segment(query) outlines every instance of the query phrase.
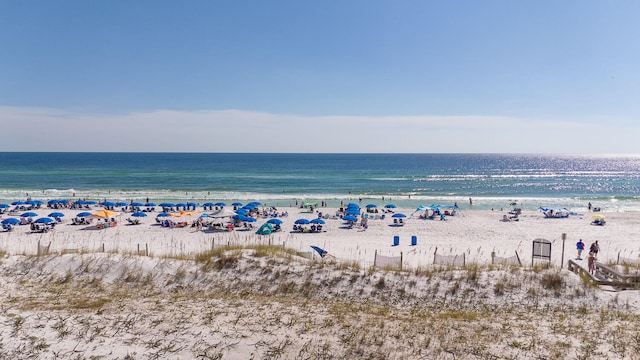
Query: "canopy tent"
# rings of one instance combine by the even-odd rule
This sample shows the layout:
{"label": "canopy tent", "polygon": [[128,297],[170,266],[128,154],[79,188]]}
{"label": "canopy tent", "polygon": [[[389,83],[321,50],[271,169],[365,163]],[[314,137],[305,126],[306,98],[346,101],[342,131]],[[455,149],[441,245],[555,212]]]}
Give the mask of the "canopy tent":
{"label": "canopy tent", "polygon": [[237,213],[227,208],[223,208],[215,212],[209,214],[209,217],[212,218],[217,218],[232,217],[236,215],[237,215]]}
{"label": "canopy tent", "polygon": [[271,223],[267,222],[261,226],[260,227],[256,232],[256,234],[261,235],[268,235],[272,233],[273,231],[273,226]]}

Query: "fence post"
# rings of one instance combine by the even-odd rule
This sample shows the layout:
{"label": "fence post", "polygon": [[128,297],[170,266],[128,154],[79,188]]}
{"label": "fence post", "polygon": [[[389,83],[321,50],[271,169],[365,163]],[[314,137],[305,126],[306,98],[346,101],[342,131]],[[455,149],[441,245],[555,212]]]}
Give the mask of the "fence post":
{"label": "fence post", "polygon": [[566,233],[562,233],[562,246],[561,263],[561,269],[563,268],[564,258],[565,246],[565,242],[567,235]]}
{"label": "fence post", "polygon": [[148,243],[145,243],[145,256],[149,256]]}
{"label": "fence post", "polygon": [[400,255],[400,270],[402,270],[403,266],[403,252],[401,252]]}
{"label": "fence post", "polygon": [[436,264],[437,248],[438,249],[436,246],[434,253],[434,257],[433,264]]}
{"label": "fence post", "polygon": [[491,264],[494,265],[495,263],[495,251],[492,251],[491,253],[491,257],[492,261]]}
{"label": "fence post", "polygon": [[376,248],[374,255],[374,267],[377,266],[377,250]]}
{"label": "fence post", "polygon": [[518,255],[517,251],[515,251],[516,256],[519,263],[522,268],[522,263],[520,259],[519,254]]}

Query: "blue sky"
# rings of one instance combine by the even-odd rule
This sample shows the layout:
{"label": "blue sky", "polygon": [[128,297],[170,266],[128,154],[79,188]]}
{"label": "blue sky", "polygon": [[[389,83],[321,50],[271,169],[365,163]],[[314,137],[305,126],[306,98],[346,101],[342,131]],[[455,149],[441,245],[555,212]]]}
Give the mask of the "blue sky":
{"label": "blue sky", "polygon": [[[640,2],[634,1],[248,1],[0,1],[0,151],[139,151],[356,152],[531,152],[564,153],[639,153],[640,79],[640,21]],[[49,141],[53,131],[74,141]],[[6,134],[25,134],[28,129],[32,140]]]}

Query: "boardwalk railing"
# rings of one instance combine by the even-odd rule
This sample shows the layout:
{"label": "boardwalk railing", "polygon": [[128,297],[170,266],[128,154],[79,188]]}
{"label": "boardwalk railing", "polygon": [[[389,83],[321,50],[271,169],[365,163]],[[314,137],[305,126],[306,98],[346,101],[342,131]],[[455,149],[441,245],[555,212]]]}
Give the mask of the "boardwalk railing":
{"label": "boardwalk railing", "polygon": [[573,260],[569,260],[568,265],[568,269],[571,271],[589,279],[593,283],[600,285],[608,285],[620,289],[640,289],[640,274],[633,275],[629,274],[623,274],[616,270],[608,266],[598,262],[596,264],[595,275],[590,273],[589,271],[577,263]]}

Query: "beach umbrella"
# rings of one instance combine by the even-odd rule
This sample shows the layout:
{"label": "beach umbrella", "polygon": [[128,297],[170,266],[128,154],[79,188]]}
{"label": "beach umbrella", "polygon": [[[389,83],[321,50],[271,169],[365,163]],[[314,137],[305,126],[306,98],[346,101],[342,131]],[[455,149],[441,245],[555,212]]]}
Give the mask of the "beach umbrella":
{"label": "beach umbrella", "polygon": [[200,215],[199,218],[206,218],[210,216],[206,213],[204,213]]}
{"label": "beach umbrella", "polygon": [[179,203],[175,204],[175,206],[176,208],[181,207],[186,207],[186,203]]}
{"label": "beach umbrella", "polygon": [[219,206],[223,207],[227,205],[223,202],[218,202],[213,205],[215,206]]}
{"label": "beach umbrella", "polygon": [[113,207],[117,206],[116,203],[108,201],[105,201],[101,203],[102,206],[109,207]]}
{"label": "beach umbrella", "polygon": [[198,205],[197,203],[193,202],[188,202],[187,201],[186,206],[191,207],[197,207]]}
{"label": "beach umbrella", "polygon": [[78,217],[88,217],[92,216],[92,213],[90,212],[81,212],[76,215]]}
{"label": "beach umbrella", "polygon": [[5,225],[7,224],[11,225],[15,225],[21,222],[20,221],[20,220],[16,218],[7,218],[2,220],[1,224]]}
{"label": "beach umbrella", "polygon": [[156,205],[156,204],[152,202],[148,202],[144,204],[144,206],[149,207],[155,207]]}
{"label": "beach umbrella", "polygon": [[120,207],[124,206],[128,206],[128,203],[123,201],[118,201],[120,202],[116,202],[115,205],[116,206]]}
{"label": "beach umbrella", "polygon": [[175,207],[175,204],[174,203],[164,202],[162,203],[160,203],[159,206],[165,208],[170,208]]}
{"label": "beach umbrella", "polygon": [[315,218],[310,221],[310,223],[315,224],[325,224],[325,221],[324,220],[319,218]]}
{"label": "beach umbrella", "polygon": [[358,204],[354,203],[349,203],[345,206],[348,208],[352,207],[359,208],[361,207]]}
{"label": "beach umbrella", "polygon": [[351,208],[353,209],[347,209],[347,212],[346,210],[345,215],[349,215],[356,216],[360,215],[360,211],[359,209],[355,209]]}
{"label": "beach umbrella", "polygon": [[49,200],[48,203],[47,201],[48,205],[54,205],[60,202],[60,200],[55,199],[51,199],[53,200]]}
{"label": "beach umbrella", "polygon": [[25,204],[32,205],[42,205],[43,203],[43,201],[39,200],[29,200],[25,201]]}
{"label": "beach umbrella", "polygon": [[211,202],[207,202],[202,205],[204,207],[211,207],[215,205]]}
{"label": "beach umbrella", "polygon": [[231,204],[233,205],[231,206],[238,207],[243,206],[243,204],[239,202],[235,202]]}
{"label": "beach umbrella", "polygon": [[47,215],[50,217],[55,218],[57,218],[64,217],[65,215],[63,213],[59,212],[53,212]]}
{"label": "beach umbrella", "polygon": [[120,214],[119,213],[114,211],[104,209],[95,212],[91,215],[92,217],[103,218],[110,218]]}
{"label": "beach umbrella", "polygon": [[315,246],[311,246],[312,249],[314,250],[322,257],[326,256],[328,253],[327,251],[319,247]]}
{"label": "beach umbrella", "polygon": [[242,221],[249,222],[256,222],[257,220],[256,218],[250,217],[244,217],[246,218]]}
{"label": "beach umbrella", "polygon": [[10,204],[12,205],[25,205],[25,202],[21,201],[15,201]]}
{"label": "beach umbrella", "polygon": [[249,209],[245,208],[239,208],[241,209],[237,209],[236,212],[237,214],[244,215],[248,214],[250,211]]}
{"label": "beach umbrella", "polygon": [[262,203],[257,201],[252,201],[254,202],[250,202],[246,205],[250,205],[256,207],[262,205]]}
{"label": "beach umbrella", "polygon": [[308,224],[311,222],[307,219],[301,218],[302,219],[297,219],[295,222],[295,224]]}
{"label": "beach umbrella", "polygon": [[10,205],[6,204],[2,203],[4,204],[0,204],[0,208],[5,208],[5,209],[10,207]]}
{"label": "beach umbrella", "polygon": [[43,218],[39,218],[34,221],[36,223],[42,223],[46,224],[48,223],[55,222],[55,220],[51,218],[47,217],[41,217]]}
{"label": "beach umbrella", "polygon": [[388,208],[395,208],[398,207],[394,204],[387,204],[383,207]]}
{"label": "beach umbrella", "polygon": [[345,221],[357,221],[357,217],[356,217],[352,215],[346,215],[348,216],[344,216],[343,219]]}
{"label": "beach umbrella", "polygon": [[170,214],[166,212],[160,212],[162,213],[158,213],[156,217],[166,217],[170,216]]}
{"label": "beach umbrella", "polygon": [[366,208],[377,208],[377,205],[375,204],[368,204],[367,203]]}
{"label": "beach umbrella", "polygon": [[273,219],[270,219],[266,222],[268,223],[276,225],[279,225],[283,223],[283,221],[279,219],[275,218],[271,218]]}
{"label": "beach umbrella", "polygon": [[135,212],[131,214],[131,216],[138,217],[145,217],[148,215],[144,212]]}
{"label": "beach umbrella", "polygon": [[395,218],[405,218],[406,216],[405,214],[399,213],[395,213],[397,214],[393,214],[392,217]]}
{"label": "beach umbrella", "polygon": [[97,203],[96,201],[90,200],[88,201],[84,201],[84,204],[87,205],[96,205]]}
{"label": "beach umbrella", "polygon": [[128,205],[131,206],[136,207],[140,207],[144,206],[144,204],[140,202],[132,202]]}
{"label": "beach umbrella", "polygon": [[21,217],[34,217],[38,216],[38,214],[34,212],[26,212],[22,214]]}

